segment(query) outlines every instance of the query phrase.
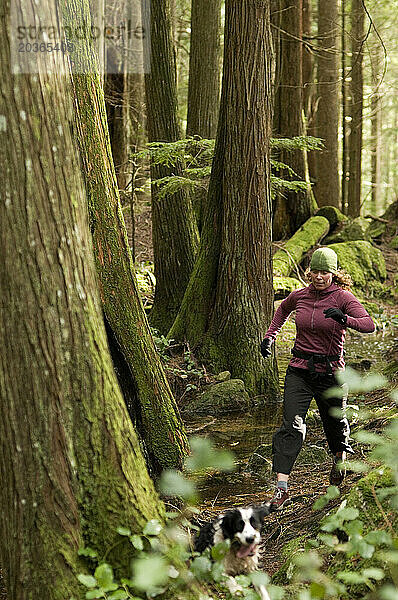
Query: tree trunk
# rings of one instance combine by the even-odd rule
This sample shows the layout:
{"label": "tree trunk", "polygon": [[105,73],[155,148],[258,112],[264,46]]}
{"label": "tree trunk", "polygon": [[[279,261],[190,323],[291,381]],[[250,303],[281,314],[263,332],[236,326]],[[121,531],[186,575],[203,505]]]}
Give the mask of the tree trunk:
{"label": "tree trunk", "polygon": [[[1,165],[3,176],[0,207],[1,229],[0,296],[1,342],[0,377],[1,412],[0,425],[0,563],[4,568],[9,600],[37,599],[58,600],[79,596],[77,548],[84,542],[102,553],[116,541],[115,527],[124,524],[138,532],[149,518],[161,517],[163,510],[150,479],[114,373],[108,351],[87,220],[86,200],[74,138],[71,133],[73,106],[70,82],[62,73],[68,69],[60,52],[47,53],[40,59],[39,75],[11,75],[9,30],[4,15],[1,21],[0,59],[2,84],[1,109]],[[56,23],[60,8],[49,2],[42,5],[40,16],[44,23]],[[19,2],[18,13],[25,25],[37,22],[34,6]],[[111,560],[129,565],[120,545],[112,554]],[[134,342],[140,343],[135,331]]]}
{"label": "tree trunk", "polygon": [[351,37],[352,43],[351,68],[352,72],[351,91],[351,103],[350,107],[351,117],[351,124],[349,140],[349,170],[348,193],[348,215],[352,217],[360,216],[361,200],[362,136],[363,104],[363,74],[362,70],[363,56],[364,22],[364,9],[362,4],[362,0],[352,0],[351,19]]}
{"label": "tree trunk", "polygon": [[[302,40],[302,0],[283,0],[280,4],[280,48],[277,54],[281,63],[279,69],[279,86],[276,93],[274,119],[275,137],[289,137],[300,136],[304,134],[303,118],[303,92],[302,59],[303,47]],[[310,217],[315,209],[309,186],[306,192],[285,191],[283,195],[278,196],[273,219],[273,235],[274,239],[289,237]],[[301,149],[287,154],[281,153],[280,160],[290,166],[301,180],[307,180],[305,153]],[[285,179],[292,178],[288,173],[282,174]]]}
{"label": "tree trunk", "polygon": [[[316,137],[316,120],[315,115],[316,107],[315,102],[314,63],[310,49],[308,45],[304,43],[303,46],[302,65],[303,83],[303,100],[305,120],[305,134]],[[312,9],[310,0],[303,0],[302,12],[303,30],[302,35],[304,40],[312,40],[312,33],[311,29],[312,21]],[[310,181],[316,181],[316,162],[318,152],[310,150],[307,154],[309,177]]]}
{"label": "tree trunk", "polygon": [[[86,185],[95,260],[99,278],[100,292],[106,318],[128,366],[125,371],[128,382],[136,391],[136,404],[133,416],[146,446],[150,465],[155,473],[170,466],[179,467],[188,448],[184,428],[153,343],[138,290],[121,209],[106,124],[104,97],[100,86],[95,63],[88,51],[89,45],[76,39],[73,60],[76,71],[85,66],[86,74],[73,74],[72,80],[75,103],[75,119],[76,137],[79,143]],[[85,0],[69,0],[63,10],[65,25],[77,25],[79,17],[85,25],[90,22]]]}
{"label": "tree trunk", "polygon": [[372,192],[372,212],[379,215],[381,207],[381,146],[382,140],[381,136],[382,114],[382,96],[380,92],[380,87],[382,57],[378,39],[372,53],[372,85],[376,88],[371,97],[371,170]]}
{"label": "tree trunk", "polygon": [[338,0],[318,0],[318,34],[320,50],[318,57],[318,98],[317,121],[317,135],[324,140],[324,150],[317,156],[317,180],[314,192],[319,206],[331,206],[340,207],[340,185],[339,176],[338,153],[339,103],[338,36],[339,25],[338,16]]}
{"label": "tree trunk", "polygon": [[128,182],[128,147],[129,111],[125,109],[127,108],[129,99],[127,74],[123,72],[117,73],[107,73],[105,79],[105,87],[104,91],[105,95],[108,125],[112,154],[117,180],[119,190],[125,190]]}
{"label": "tree trunk", "polygon": [[238,3],[227,0],[226,11],[223,83],[219,123],[208,197],[208,207],[203,229],[198,259],[179,314],[169,334],[172,338],[181,339],[186,338],[198,351],[201,357],[208,360],[215,370],[229,369],[233,376],[243,378],[251,393],[276,393],[277,385],[276,376],[269,363],[263,361],[259,352],[259,343],[273,312],[270,206],[269,142],[270,132],[271,74],[268,60],[271,55],[269,23],[269,1],[245,0]]}
{"label": "tree trunk", "polygon": [[[190,198],[185,191],[179,191],[159,201],[156,187],[152,185],[152,230],[156,284],[153,308],[150,317],[150,323],[162,333],[166,333],[171,326],[178,311],[193,268],[198,245],[198,232]],[[150,70],[145,76],[147,108],[147,118],[148,140],[172,142],[181,138],[177,119],[176,74],[174,49],[172,39],[169,0],[151,0],[150,7],[151,32],[150,39]],[[171,175],[182,176],[182,164],[171,168],[151,164],[151,180]]]}
{"label": "tree trunk", "polygon": [[348,129],[347,125],[348,109],[348,99],[347,95],[349,86],[347,80],[348,75],[346,66],[347,64],[347,49],[346,38],[347,40],[346,23],[347,21],[346,8],[343,1],[341,7],[342,12],[341,23],[341,59],[342,81],[341,91],[342,95],[341,104],[342,102],[342,171],[341,184],[342,210],[343,214],[347,214],[347,210],[348,206],[347,201],[347,192],[349,171],[348,154]]}
{"label": "tree trunk", "polygon": [[220,86],[221,50],[220,41],[221,17],[221,0],[192,0],[191,17],[191,30],[188,99],[187,128],[186,132],[187,136],[199,135],[204,138],[215,138],[216,134],[219,108]]}

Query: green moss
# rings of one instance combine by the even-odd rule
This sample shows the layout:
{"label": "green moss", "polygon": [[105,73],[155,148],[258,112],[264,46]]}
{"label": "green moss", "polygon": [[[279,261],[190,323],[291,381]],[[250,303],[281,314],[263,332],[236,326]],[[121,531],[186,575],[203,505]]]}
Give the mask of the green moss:
{"label": "green moss", "polygon": [[339,266],[352,276],[354,291],[365,293],[368,296],[374,296],[378,297],[385,292],[382,283],[386,278],[387,274],[384,258],[382,252],[378,249],[372,246],[370,242],[363,240],[347,242],[329,245],[337,254]]}
{"label": "green moss", "polygon": [[291,277],[283,276],[285,277],[279,276],[275,276],[273,279],[273,285],[276,299],[284,298],[293,291],[297,289],[302,289],[303,285],[299,280]]}
{"label": "green moss", "polygon": [[361,217],[354,218],[356,219],[351,219],[342,225],[335,234],[327,238],[326,242],[329,244],[333,243],[337,243],[349,241],[364,240],[369,240],[370,238],[368,231],[369,223],[365,218]]}
{"label": "green moss", "polygon": [[285,277],[289,275],[293,268],[301,262],[305,253],[325,236],[329,230],[329,222],[324,216],[316,216],[307,220],[300,228],[284,245],[283,249],[277,251],[273,258],[273,271],[275,276]]}
{"label": "green moss", "polygon": [[323,206],[316,212],[316,216],[322,216],[326,218],[329,222],[330,226],[330,230],[334,230],[339,224],[347,220],[347,216],[346,216],[337,208],[333,206]]}
{"label": "green moss", "polygon": [[285,561],[280,568],[276,571],[272,577],[272,583],[276,585],[284,585],[289,584],[295,573],[295,568],[292,559],[298,552],[305,550],[305,545],[308,535],[302,535],[287,542],[283,547],[281,551],[281,556]]}

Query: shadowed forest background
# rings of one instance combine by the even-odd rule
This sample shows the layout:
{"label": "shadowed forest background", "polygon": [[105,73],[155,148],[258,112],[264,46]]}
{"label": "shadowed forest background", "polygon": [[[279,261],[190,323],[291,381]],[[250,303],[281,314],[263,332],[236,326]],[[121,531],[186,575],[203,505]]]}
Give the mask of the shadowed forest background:
{"label": "shadowed forest background", "polygon": [[[321,245],[331,246],[353,281],[353,291],[376,322],[376,332],[364,340],[353,331],[347,334],[347,374],[355,456],[342,489],[327,487],[330,462],[317,408],[311,406],[307,420],[309,434],[293,475],[291,505],[265,521],[261,565],[271,598],[397,599],[398,431],[396,413],[398,270],[398,82],[397,13],[395,2],[352,0],[161,0],[41,1],[5,0],[0,10],[1,39],[0,162],[2,166],[0,268],[0,596],[2,600],[106,598],[113,600],[156,598],[232,598],[223,584],[221,548],[211,556],[193,557],[189,539],[198,525],[227,507],[267,502],[274,484],[270,464],[272,434],[281,419],[281,384],[294,338],[294,320],[287,322],[270,361],[263,360],[259,346],[279,301],[304,284],[311,253]],[[243,598],[257,600],[249,577],[241,578]]]}

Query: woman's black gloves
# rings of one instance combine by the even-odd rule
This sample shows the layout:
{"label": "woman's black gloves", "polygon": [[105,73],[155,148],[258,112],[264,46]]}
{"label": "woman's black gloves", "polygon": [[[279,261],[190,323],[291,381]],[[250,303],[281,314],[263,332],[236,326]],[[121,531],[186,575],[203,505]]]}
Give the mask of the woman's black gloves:
{"label": "woman's black gloves", "polygon": [[268,338],[264,338],[261,343],[260,349],[261,353],[264,358],[268,358],[271,354],[271,348],[273,341],[272,339]]}
{"label": "woman's black gloves", "polygon": [[336,308],[329,308],[322,311],[324,312],[325,318],[331,318],[339,323],[344,326],[346,325],[347,321],[347,317],[340,309]]}

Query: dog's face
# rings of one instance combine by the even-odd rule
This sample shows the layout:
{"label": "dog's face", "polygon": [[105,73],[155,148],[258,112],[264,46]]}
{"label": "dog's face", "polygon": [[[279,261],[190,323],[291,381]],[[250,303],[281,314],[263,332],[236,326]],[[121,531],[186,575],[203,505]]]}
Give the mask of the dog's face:
{"label": "dog's face", "polygon": [[224,515],[220,524],[224,539],[231,539],[231,547],[235,552],[237,557],[240,558],[253,554],[260,540],[260,532],[264,517],[269,514],[269,507],[266,505],[259,507],[252,507],[228,510]]}

